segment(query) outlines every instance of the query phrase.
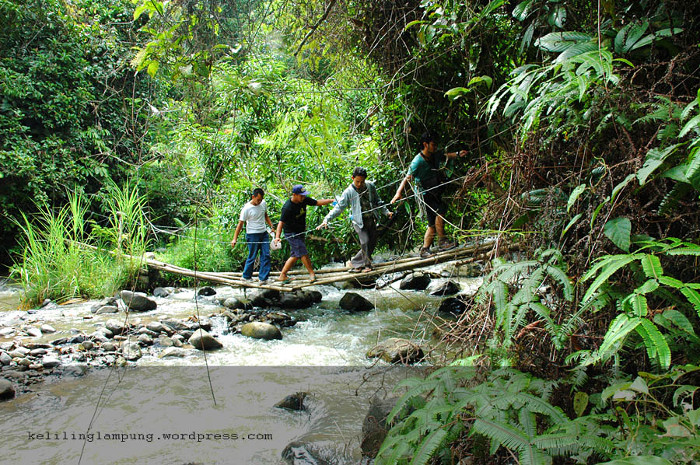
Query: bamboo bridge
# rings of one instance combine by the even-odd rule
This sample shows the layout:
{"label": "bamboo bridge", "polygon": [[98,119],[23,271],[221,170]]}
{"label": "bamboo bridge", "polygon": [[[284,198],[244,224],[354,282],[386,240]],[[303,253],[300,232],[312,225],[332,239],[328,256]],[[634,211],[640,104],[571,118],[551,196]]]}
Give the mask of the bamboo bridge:
{"label": "bamboo bridge", "polygon": [[149,258],[143,258],[144,264],[151,268],[214,283],[223,284],[238,287],[269,289],[285,292],[296,291],[306,287],[354,280],[362,282],[367,282],[388,274],[428,267],[440,263],[455,262],[456,267],[487,258],[492,254],[498,245],[500,241],[491,240],[480,244],[464,245],[437,253],[427,258],[421,258],[413,255],[373,264],[373,270],[361,273],[350,273],[351,268],[346,266],[320,269],[315,271],[316,281],[311,281],[305,269],[291,270],[287,276],[293,279],[287,285],[276,280],[280,272],[272,272],[266,283],[244,280],[241,272],[210,272],[187,269]]}

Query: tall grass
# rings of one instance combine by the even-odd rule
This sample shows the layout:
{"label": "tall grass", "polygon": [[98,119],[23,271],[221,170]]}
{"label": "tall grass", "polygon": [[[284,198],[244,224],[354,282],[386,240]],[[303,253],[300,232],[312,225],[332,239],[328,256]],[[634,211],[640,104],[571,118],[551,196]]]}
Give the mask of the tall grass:
{"label": "tall grass", "polygon": [[147,228],[142,208],[144,200],[128,185],[121,189],[111,185],[108,202],[110,223],[109,228],[100,228],[104,240],[104,231],[109,231],[114,239],[111,246],[103,240],[101,244],[111,250],[84,247],[97,244],[96,238],[86,233],[88,210],[86,201],[78,194],[68,194],[69,203],[56,211],[45,207],[39,207],[36,216],[30,218],[23,214],[17,223],[22,232],[22,253],[12,269],[14,275],[18,276],[23,286],[22,304],[29,307],[35,306],[48,299],[60,302],[76,297],[94,298],[112,294],[127,285],[136,274],[141,264],[140,259],[124,256],[122,252],[140,257],[147,247]]}

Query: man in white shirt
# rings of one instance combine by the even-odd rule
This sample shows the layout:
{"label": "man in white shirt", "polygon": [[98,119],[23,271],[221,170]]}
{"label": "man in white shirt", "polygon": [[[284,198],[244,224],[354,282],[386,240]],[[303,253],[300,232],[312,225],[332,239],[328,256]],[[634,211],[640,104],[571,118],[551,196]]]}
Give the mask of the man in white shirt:
{"label": "man in white shirt", "polygon": [[266,227],[266,223],[272,230],[273,226],[267,212],[267,206],[264,200],[264,192],[260,187],[253,190],[250,202],[245,204],[241,212],[240,219],[235,231],[231,246],[235,247],[239,235],[242,229],[244,222],[246,223],[246,240],[249,250],[249,254],[246,260],[243,272],[243,278],[249,281],[252,277],[254,265],[258,252],[260,252],[260,258],[259,279],[261,283],[266,282],[270,273],[271,266],[269,237]]}

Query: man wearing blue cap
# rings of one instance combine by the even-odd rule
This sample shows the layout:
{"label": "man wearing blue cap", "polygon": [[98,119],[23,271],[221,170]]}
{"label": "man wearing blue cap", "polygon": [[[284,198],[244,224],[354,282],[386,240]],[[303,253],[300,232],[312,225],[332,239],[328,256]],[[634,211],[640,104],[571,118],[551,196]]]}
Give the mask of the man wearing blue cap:
{"label": "man wearing blue cap", "polygon": [[279,281],[286,283],[292,281],[287,276],[287,272],[291,269],[298,259],[300,259],[308,271],[312,282],[316,280],[315,274],[305,245],[306,219],[306,207],[327,205],[333,202],[333,199],[323,199],[317,200],[308,196],[308,193],[302,185],[295,185],[292,190],[292,194],[290,199],[286,201],[282,208],[279,222],[276,231],[274,242],[279,242],[282,230],[284,230],[285,239],[290,243],[291,253],[289,259],[286,261],[280,274]]}

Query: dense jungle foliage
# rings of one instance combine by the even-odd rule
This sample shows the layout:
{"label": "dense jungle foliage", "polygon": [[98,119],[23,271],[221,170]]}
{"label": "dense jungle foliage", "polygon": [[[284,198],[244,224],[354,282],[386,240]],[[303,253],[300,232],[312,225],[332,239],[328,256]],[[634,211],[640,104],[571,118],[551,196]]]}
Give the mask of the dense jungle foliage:
{"label": "dense jungle foliage", "polygon": [[[450,231],[461,239],[494,235],[500,240],[481,289],[459,320],[444,323],[442,336],[462,357],[423,380],[407,380],[376,463],[585,463],[640,464],[694,463],[700,458],[700,338],[700,284],[697,261],[700,254],[700,3],[673,0],[593,1],[311,0],[185,0],[181,1],[7,0],[0,2],[0,187],[2,260],[25,285],[28,304],[80,295],[104,295],[133,278],[139,264],[72,246],[65,238],[131,254],[157,249],[166,260],[205,270],[239,270],[246,251],[228,246],[240,209],[255,186],[265,188],[273,222],[292,185],[301,182],[318,198],[338,195],[349,183],[353,166],[366,167],[385,201],[391,198],[426,129],[440,133],[445,150],[468,149],[469,156],[449,166]],[[380,244],[400,254],[417,247],[425,227],[414,201],[398,203],[396,219],[386,226]],[[340,217],[329,232],[315,233],[308,244],[316,264],[346,259],[356,240],[347,218]],[[326,210],[310,208],[309,225],[318,225]]]}

